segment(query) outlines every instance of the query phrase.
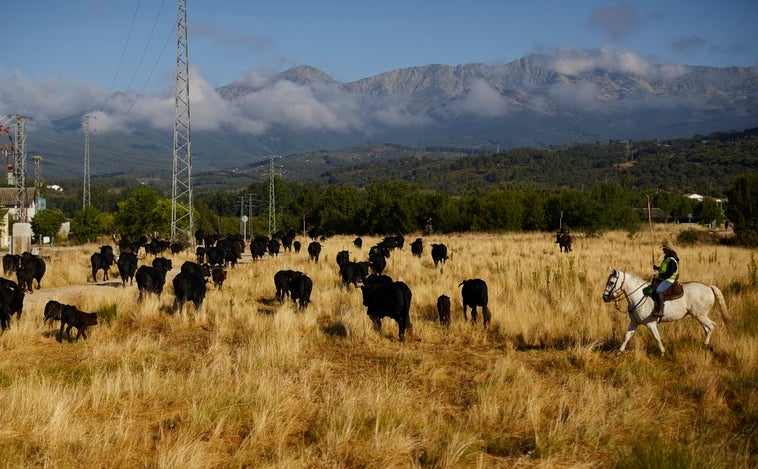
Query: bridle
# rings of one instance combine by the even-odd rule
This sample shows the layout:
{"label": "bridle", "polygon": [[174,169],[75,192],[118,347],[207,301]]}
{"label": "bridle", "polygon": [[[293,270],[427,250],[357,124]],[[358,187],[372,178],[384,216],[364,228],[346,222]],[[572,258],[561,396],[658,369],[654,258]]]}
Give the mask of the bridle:
{"label": "bridle", "polygon": [[633,306],[630,303],[628,299],[630,294],[635,292],[645,287],[645,282],[630,292],[627,293],[623,288],[626,280],[626,272],[621,271],[623,278],[620,285],[615,289],[616,285],[620,276],[618,275],[619,271],[616,271],[616,278],[614,282],[613,289],[609,294],[609,298],[613,301],[617,311],[622,311],[618,305],[621,300],[626,299],[628,304],[628,308],[627,311],[632,311],[638,307],[647,298],[644,294],[641,299]]}

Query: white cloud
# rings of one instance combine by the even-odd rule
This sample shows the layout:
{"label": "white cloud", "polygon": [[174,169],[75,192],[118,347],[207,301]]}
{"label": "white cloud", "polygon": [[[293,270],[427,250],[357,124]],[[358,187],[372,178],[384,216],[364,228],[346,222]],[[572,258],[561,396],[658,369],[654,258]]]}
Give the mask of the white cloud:
{"label": "white cloud", "polygon": [[627,50],[619,50],[611,46],[605,46],[600,49],[589,50],[581,49],[558,49],[551,59],[553,69],[558,73],[575,76],[598,69],[602,69],[610,72],[627,73],[651,79],[671,78],[684,72],[684,67],[673,65],[660,65],[654,64],[632,52]]}
{"label": "white cloud", "polygon": [[497,117],[506,114],[508,110],[508,104],[505,97],[499,92],[482,80],[476,80],[472,82],[470,90],[460,100],[456,102],[455,109],[462,114],[467,114],[482,117]]}

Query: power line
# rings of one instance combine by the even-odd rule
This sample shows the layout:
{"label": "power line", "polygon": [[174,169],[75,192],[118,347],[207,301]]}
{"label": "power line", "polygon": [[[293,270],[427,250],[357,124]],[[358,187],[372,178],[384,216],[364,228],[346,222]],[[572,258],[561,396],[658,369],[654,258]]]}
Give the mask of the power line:
{"label": "power line", "polygon": [[126,41],[123,48],[116,72],[114,75],[111,85],[101,108],[101,111],[104,110],[107,103],[111,95],[122,64],[131,36],[141,1],[138,0],[132,19]]}

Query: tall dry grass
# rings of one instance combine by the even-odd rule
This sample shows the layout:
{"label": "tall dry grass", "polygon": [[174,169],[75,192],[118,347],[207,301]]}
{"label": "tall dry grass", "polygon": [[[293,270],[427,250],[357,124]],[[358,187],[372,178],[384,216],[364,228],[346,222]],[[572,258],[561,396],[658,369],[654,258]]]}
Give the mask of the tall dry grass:
{"label": "tall dry grass", "polygon": [[[49,260],[41,291],[28,296],[23,317],[0,337],[0,450],[7,467],[369,467],[673,467],[746,468],[758,465],[758,318],[758,287],[750,271],[755,252],[718,246],[679,247],[683,279],[716,284],[723,290],[736,326],[731,336],[716,311],[712,351],[702,348],[703,332],[692,319],[659,326],[668,355],[661,357],[649,332],[641,327],[623,356],[616,352],[629,321],[624,312],[600,301],[610,266],[650,276],[653,256],[660,258],[659,242],[676,237],[676,226],[659,226],[652,251],[649,234],[632,236],[620,232],[575,240],[573,253],[561,254],[549,234],[426,236],[423,258],[412,257],[408,247],[391,255],[386,272],[411,287],[413,332],[400,344],[395,322],[385,318],[380,335],[372,329],[358,290],[341,287],[334,258],[339,250],[349,250],[353,259],[363,260],[376,238],[364,238],[364,250],[354,249],[351,236],[326,240],[319,264],[311,262],[304,251],[255,262],[248,261],[231,270],[222,291],[210,287],[203,310],[171,315],[172,289],[138,304],[136,286],[96,286],[88,281],[91,246],[63,252],[43,252]],[[88,341],[56,342],[57,326],[42,323],[45,289],[58,299],[100,314],[101,324],[90,329]],[[459,282],[476,276],[488,282],[493,321],[489,329],[463,322]],[[298,311],[292,302],[276,303],[273,276],[280,269],[302,270],[314,280],[312,303],[305,312]],[[435,304],[439,294],[447,294],[453,301],[453,322],[448,329],[438,325]],[[435,268],[429,253],[433,242],[446,242],[451,257],[444,266]],[[191,258],[188,253],[174,257],[174,267]]]}

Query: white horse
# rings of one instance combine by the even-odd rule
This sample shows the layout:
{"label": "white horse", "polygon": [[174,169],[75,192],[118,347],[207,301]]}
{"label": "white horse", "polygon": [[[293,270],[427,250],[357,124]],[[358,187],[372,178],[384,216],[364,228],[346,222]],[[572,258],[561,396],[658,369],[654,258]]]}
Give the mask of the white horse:
{"label": "white horse", "polygon": [[643,289],[651,283],[631,273],[617,270],[612,268],[603,295],[603,301],[607,303],[612,301],[617,302],[625,298],[627,302],[630,322],[619,351],[623,352],[638,326],[643,324],[647,326],[655,338],[662,356],[665,352],[657,327],[657,322],[669,322],[681,319],[688,314],[692,315],[701,325],[705,333],[704,345],[709,346],[710,339],[716,324],[707,315],[716,303],[718,303],[722,318],[728,327],[731,328],[731,321],[722,292],[716,286],[695,282],[681,283],[685,294],[680,298],[664,302],[664,317],[659,318],[653,315],[654,303],[653,299],[643,294]]}

